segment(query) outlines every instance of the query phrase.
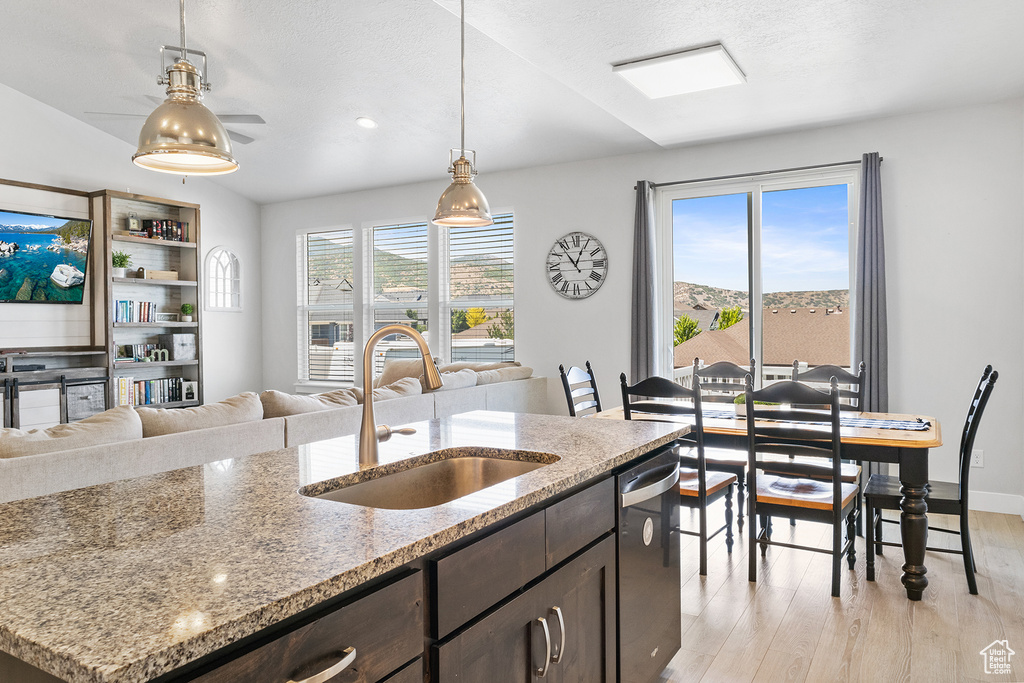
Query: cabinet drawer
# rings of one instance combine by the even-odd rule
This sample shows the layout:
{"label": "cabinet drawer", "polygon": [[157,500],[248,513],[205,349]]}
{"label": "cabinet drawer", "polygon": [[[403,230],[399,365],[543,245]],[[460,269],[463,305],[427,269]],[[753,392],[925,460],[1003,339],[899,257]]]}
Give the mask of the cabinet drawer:
{"label": "cabinet drawer", "polygon": [[541,511],[433,562],[436,600],[435,605],[436,623],[432,624],[434,637],[441,638],[545,572],[545,518]]}
{"label": "cabinet drawer", "polygon": [[584,547],[605,532],[614,528],[615,524],[614,480],[609,478],[549,507],[545,510],[546,520],[546,568],[550,569]]}
{"label": "cabinet drawer", "polygon": [[422,656],[418,658],[380,683],[423,683],[424,679],[423,664]]}
{"label": "cabinet drawer", "polygon": [[374,683],[423,652],[422,574],[417,572],[343,606],[337,610],[265,644],[218,668],[197,679],[202,683],[236,683],[240,681],[259,681],[269,683],[285,683],[290,680],[301,680],[327,668],[339,660],[345,648],[355,648],[357,658],[345,672],[330,679],[350,683]]}

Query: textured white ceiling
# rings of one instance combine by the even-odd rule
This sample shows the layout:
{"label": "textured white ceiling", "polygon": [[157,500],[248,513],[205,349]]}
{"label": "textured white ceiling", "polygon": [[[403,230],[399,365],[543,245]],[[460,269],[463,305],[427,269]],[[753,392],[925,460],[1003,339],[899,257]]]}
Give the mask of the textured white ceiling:
{"label": "textured white ceiling", "polygon": [[[480,173],[676,146],[1024,95],[1024,3],[1020,0],[772,0],[645,0],[641,3],[606,0],[469,0],[467,10],[467,147],[477,149]],[[431,179],[446,183],[447,149],[458,145],[459,84],[458,1],[450,0],[327,1],[187,0],[189,46],[209,53],[212,88],[205,101],[217,113],[259,113],[268,124],[228,126],[256,140],[234,149],[242,170],[217,181],[261,203]],[[90,111],[148,114],[154,106],[145,96],[161,96],[158,46],[178,43],[176,0],[97,0],[72,3],[64,0],[4,0],[1,82],[134,144],[142,119],[86,114]],[[650,101],[611,71],[611,64],[721,41],[749,78],[744,85]],[[371,116],[381,127],[365,131],[353,123],[357,116]]]}

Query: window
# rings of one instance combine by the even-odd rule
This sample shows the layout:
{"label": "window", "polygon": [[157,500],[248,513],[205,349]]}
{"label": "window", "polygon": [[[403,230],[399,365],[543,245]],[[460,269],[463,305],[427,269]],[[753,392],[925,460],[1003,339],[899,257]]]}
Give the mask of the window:
{"label": "window", "polygon": [[305,264],[305,280],[303,284],[304,306],[300,307],[301,327],[306,342],[300,356],[301,378],[311,381],[348,382],[354,381],[354,340],[355,304],[353,261],[353,230],[347,229],[306,235],[302,245]]}
{"label": "window", "polygon": [[675,186],[660,190],[662,239],[672,241],[662,266],[665,273],[663,315],[668,322],[669,339],[662,359],[678,382],[688,383],[695,357],[706,365],[722,359],[746,366],[753,357],[758,365],[757,381],[764,383],[790,378],[794,359],[805,365],[832,364],[850,366],[851,314],[851,274],[853,270],[858,164],[810,172],[778,173],[743,179]]}
{"label": "window", "polygon": [[210,251],[206,259],[206,310],[215,310],[238,311],[242,310],[240,288],[240,265],[237,256],[231,251],[224,247],[216,247]]}
{"label": "window", "polygon": [[[434,355],[450,361],[487,361],[514,360],[513,215],[496,215],[494,225],[482,228],[439,228],[422,221],[306,234],[300,238],[299,258],[304,290],[300,302],[300,330],[306,341],[300,352],[300,381],[353,383],[361,380],[361,368],[355,366],[371,332],[392,323],[413,327],[422,333]],[[418,349],[409,337],[395,334],[382,340],[375,348],[374,371],[379,374],[386,359],[419,356]]]}
{"label": "window", "polygon": [[450,357],[452,361],[495,362],[514,360],[514,284],[513,261],[513,223],[511,214],[496,216],[493,226],[449,228],[448,233],[448,297],[441,316],[450,321]]}

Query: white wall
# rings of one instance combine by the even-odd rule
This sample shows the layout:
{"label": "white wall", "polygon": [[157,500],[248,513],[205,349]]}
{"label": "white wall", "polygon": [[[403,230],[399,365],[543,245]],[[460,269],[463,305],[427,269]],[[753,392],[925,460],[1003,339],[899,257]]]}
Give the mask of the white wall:
{"label": "white wall", "polygon": [[[181,178],[139,169],[131,163],[132,146],[5,86],[0,85],[0,128],[5,132],[0,164],[0,178],[89,191],[113,189],[201,204],[203,257],[213,247],[224,244],[236,252],[242,262],[244,309],[242,313],[198,311],[204,318],[204,371],[208,403],[243,391],[262,389],[260,254],[258,205],[210,180],[190,177],[183,186]],[[25,304],[0,304],[0,348],[13,344],[5,341],[4,323],[11,325],[16,316],[24,316]],[[38,306],[33,315],[60,316],[55,307]],[[52,345],[69,343],[61,338],[53,338]]]}
{"label": "white wall", "polygon": [[[1024,414],[1024,322],[1024,239],[1024,106],[1020,100],[686,148],[479,176],[478,183],[496,210],[513,209],[516,217],[516,357],[539,374],[557,378],[557,365],[593,361],[606,405],[618,405],[618,374],[629,366],[629,312],[634,182],[640,178],[661,182],[860,159],[862,152],[881,152],[888,280],[890,347],[890,410],[937,416],[943,426],[947,445],[933,452],[932,477],[956,480],[956,446],[969,399],[984,365],[991,362],[1001,374],[976,446],[985,449],[985,468],[972,470],[972,489],[1003,495],[974,497],[976,506],[1024,512],[1021,419]],[[447,182],[441,166],[435,182],[263,206],[264,302],[264,376],[269,387],[290,391],[296,377],[297,337],[295,318],[295,231],[361,223],[372,220],[429,216]],[[567,301],[553,293],[544,276],[544,257],[554,239],[571,230],[586,230],[600,238],[610,254],[609,277],[599,293],[583,301]],[[555,380],[549,395],[560,413],[566,409]],[[480,161],[486,166],[486,145],[480,145]]]}

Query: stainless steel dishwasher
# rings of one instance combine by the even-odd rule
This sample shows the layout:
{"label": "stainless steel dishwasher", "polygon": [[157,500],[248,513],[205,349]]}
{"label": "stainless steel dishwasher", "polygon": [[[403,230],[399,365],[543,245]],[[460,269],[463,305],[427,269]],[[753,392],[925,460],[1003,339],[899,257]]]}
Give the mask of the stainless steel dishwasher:
{"label": "stainless steel dishwasher", "polygon": [[651,457],[618,475],[618,588],[619,680],[623,683],[645,683],[655,681],[681,646],[679,504],[679,460],[672,447],[666,447]]}

